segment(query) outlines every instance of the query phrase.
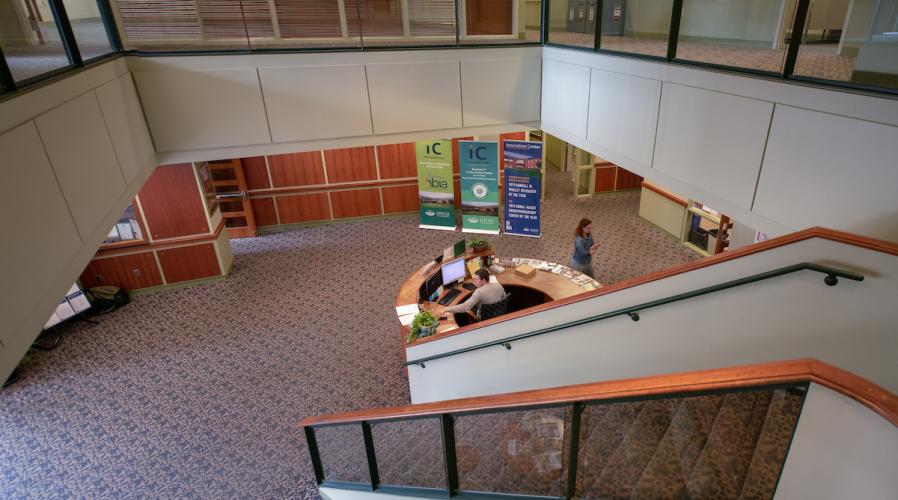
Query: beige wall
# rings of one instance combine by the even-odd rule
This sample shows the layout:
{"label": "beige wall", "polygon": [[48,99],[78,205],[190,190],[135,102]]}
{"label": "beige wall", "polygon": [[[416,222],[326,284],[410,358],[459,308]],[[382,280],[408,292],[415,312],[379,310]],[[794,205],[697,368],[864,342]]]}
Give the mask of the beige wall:
{"label": "beige wall", "polygon": [[20,360],[65,292],[77,278],[125,207],[156,165],[155,155],[131,78],[123,61],[118,59],[0,103],[0,175],[5,180],[0,186],[0,210],[13,216],[7,218],[6,229],[8,236],[0,245],[0,262],[4,262],[7,293],[0,306],[0,377],[5,378]]}

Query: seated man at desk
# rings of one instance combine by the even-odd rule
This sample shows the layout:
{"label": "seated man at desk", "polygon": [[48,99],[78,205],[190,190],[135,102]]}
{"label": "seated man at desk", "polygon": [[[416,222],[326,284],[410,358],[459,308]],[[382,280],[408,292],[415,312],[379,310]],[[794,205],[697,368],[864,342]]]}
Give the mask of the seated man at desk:
{"label": "seated man at desk", "polygon": [[490,282],[490,273],[485,269],[481,268],[475,272],[472,279],[473,283],[477,288],[466,301],[457,305],[445,308],[446,313],[454,313],[456,323],[461,327],[468,325],[476,321],[468,312],[480,305],[487,305],[496,303],[502,301],[506,295],[504,288],[498,282],[494,283]]}

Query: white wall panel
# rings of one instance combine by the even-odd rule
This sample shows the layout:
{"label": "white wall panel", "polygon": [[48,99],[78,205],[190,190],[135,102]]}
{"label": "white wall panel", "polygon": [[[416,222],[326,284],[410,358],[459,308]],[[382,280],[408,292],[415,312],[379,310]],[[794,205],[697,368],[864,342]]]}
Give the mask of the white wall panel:
{"label": "white wall panel", "polygon": [[773,103],[668,83],[663,84],[653,168],[722,197],[747,210],[751,207],[773,108]]}
{"label": "white wall panel", "polygon": [[818,225],[840,229],[898,242],[898,127],[879,124],[781,105],[777,105],[762,170],[753,211],[797,228]]}
{"label": "white wall panel", "polygon": [[95,93],[91,91],[56,108],[38,117],[35,121],[50,161],[82,239],[91,234],[99,222],[109,211],[125,190],[126,184]]}
{"label": "white wall panel", "polygon": [[555,128],[569,133],[579,138],[585,139],[587,131],[587,108],[590,86],[590,71],[588,67],[575,65],[552,60],[543,60],[542,90],[542,122],[551,124]]}
{"label": "white wall panel", "polygon": [[[7,343],[27,314],[81,246],[80,238],[41,143],[41,139],[33,122],[29,122],[0,136],[0,179],[0,208],[7,216],[4,222],[4,237],[0,239],[0,262],[4,263],[4,285],[7,291],[0,302],[0,342]],[[0,371],[5,376],[6,365]]]}
{"label": "white wall panel", "polygon": [[458,61],[449,62],[384,64],[367,65],[368,81],[374,128],[376,134],[455,128],[462,126],[460,72]]}
{"label": "white wall panel", "polygon": [[540,97],[541,63],[539,59],[462,61],[461,65],[464,126],[475,126],[532,121],[538,121],[540,117]]}
{"label": "white wall panel", "polygon": [[164,70],[158,71],[136,71],[134,76],[157,151],[171,151],[269,143],[271,141],[257,71],[253,69],[224,69],[211,71]]}
{"label": "white wall panel", "polygon": [[895,473],[895,465],[898,460],[898,429],[883,417],[850,398],[818,384],[811,383],[781,475],[774,499],[844,499],[848,498],[885,500],[894,499],[898,490],[898,477]]}
{"label": "white wall panel", "polygon": [[589,100],[589,110],[587,140],[639,162],[647,167],[651,167],[661,91],[661,81],[592,69]]}
{"label": "white wall panel", "polygon": [[276,68],[260,68],[259,74],[266,106],[273,142],[280,142],[327,138],[360,136],[372,134],[371,118],[364,65],[348,65],[347,66]]}
{"label": "white wall panel", "polygon": [[126,74],[96,89],[97,97],[122,169],[126,182],[130,183],[144,166],[154,158],[155,152],[141,108],[139,100],[130,74]]}

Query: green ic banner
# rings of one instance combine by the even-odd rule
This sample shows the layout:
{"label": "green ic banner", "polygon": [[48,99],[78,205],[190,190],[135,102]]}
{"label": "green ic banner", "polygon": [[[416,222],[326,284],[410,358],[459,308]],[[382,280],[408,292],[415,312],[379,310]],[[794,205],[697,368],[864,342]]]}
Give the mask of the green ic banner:
{"label": "green ic banner", "polygon": [[418,177],[420,207],[419,211],[421,228],[452,230],[456,229],[452,165],[452,140],[416,141],[416,154]]}
{"label": "green ic banner", "polygon": [[462,232],[493,234],[498,234],[500,229],[498,212],[499,208],[498,175],[498,144],[494,142],[466,141],[459,141],[459,151],[461,186],[462,218]]}

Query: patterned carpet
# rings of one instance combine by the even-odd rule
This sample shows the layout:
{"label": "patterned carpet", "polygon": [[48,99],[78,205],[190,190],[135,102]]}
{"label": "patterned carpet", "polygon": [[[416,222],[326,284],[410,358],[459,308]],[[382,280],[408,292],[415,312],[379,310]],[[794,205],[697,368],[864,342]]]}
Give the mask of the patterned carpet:
{"label": "patterned carpet", "polygon": [[[317,496],[304,439],[296,424],[300,418],[311,415],[409,403],[407,382],[401,371],[400,335],[393,307],[398,283],[462,234],[419,229],[415,216],[304,228],[263,237],[233,241],[235,261],[231,277],[221,282],[137,297],[125,308],[100,318],[101,325],[75,324],[66,327],[59,348],[36,354],[18,383],[0,392],[0,489],[4,498],[186,498],[313,498]],[[566,263],[571,253],[573,227],[582,215],[592,218],[600,251],[594,262],[598,280],[607,284],[692,260],[697,256],[638,218],[638,191],[572,200],[573,185],[566,174],[549,174],[541,239],[501,236],[489,237],[500,255],[534,257]]]}

